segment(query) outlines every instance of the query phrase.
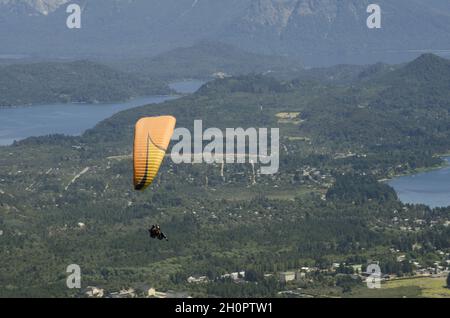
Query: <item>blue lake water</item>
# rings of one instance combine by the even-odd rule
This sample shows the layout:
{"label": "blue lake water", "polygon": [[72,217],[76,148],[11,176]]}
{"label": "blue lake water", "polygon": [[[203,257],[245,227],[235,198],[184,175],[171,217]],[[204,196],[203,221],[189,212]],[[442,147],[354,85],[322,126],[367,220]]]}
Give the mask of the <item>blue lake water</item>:
{"label": "blue lake water", "polygon": [[183,94],[187,94],[192,93],[198,90],[205,82],[200,80],[190,80],[188,81],[184,81],[172,83],[168,86],[174,90],[179,93]]}
{"label": "blue lake water", "polygon": [[450,157],[444,158],[448,162],[448,166],[441,169],[431,171],[409,176],[404,176],[396,178],[388,182],[396,191],[401,201],[405,203],[418,204],[424,204],[433,208],[436,207],[445,207],[450,206]]}
{"label": "blue lake water", "polygon": [[92,128],[99,122],[123,110],[148,104],[159,103],[176,97],[170,96],[148,96],[134,99],[124,103],[100,104],[58,104],[44,105],[24,106],[0,109],[0,145],[10,145],[16,140],[21,140],[31,136],[41,136],[51,134],[80,135],[86,130]]}
{"label": "blue lake water", "polygon": [[[12,144],[15,140],[20,140],[33,136],[40,136],[52,134],[80,135],[85,131],[93,127],[99,122],[121,111],[143,105],[160,103],[168,100],[178,98],[175,96],[149,96],[137,98],[123,103],[97,104],[57,104],[43,105],[23,106],[11,108],[0,108],[0,146],[8,145]],[[204,83],[200,81],[185,81],[169,85],[175,90],[180,93],[193,93]]]}

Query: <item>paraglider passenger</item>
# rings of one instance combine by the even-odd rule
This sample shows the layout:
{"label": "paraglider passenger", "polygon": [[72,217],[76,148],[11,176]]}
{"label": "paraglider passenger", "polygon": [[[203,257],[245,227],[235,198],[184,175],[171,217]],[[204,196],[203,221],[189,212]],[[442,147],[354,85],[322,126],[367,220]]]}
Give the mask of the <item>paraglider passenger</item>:
{"label": "paraglider passenger", "polygon": [[168,241],[167,237],[166,236],[161,230],[159,225],[152,225],[151,229],[149,229],[150,237],[156,239],[154,238],[158,238],[160,240],[164,240],[164,239]]}

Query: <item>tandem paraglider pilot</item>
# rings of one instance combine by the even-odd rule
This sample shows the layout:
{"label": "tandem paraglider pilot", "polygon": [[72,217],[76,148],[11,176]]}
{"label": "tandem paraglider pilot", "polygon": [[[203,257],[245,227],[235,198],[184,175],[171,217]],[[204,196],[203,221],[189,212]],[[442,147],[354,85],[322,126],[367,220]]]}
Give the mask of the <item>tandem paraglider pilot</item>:
{"label": "tandem paraglider pilot", "polygon": [[[143,191],[151,185],[158,173],[175,128],[176,120],[173,116],[160,116],[158,117],[148,117],[142,118],[137,122],[135,127],[133,159],[134,165],[134,188],[138,191]],[[160,226],[156,224],[151,227],[148,231],[151,238],[168,241],[167,237],[161,230]]]}
{"label": "tandem paraglider pilot", "polygon": [[160,240],[164,240],[168,241],[168,239],[164,233],[161,230],[159,225],[152,225],[151,229],[148,230],[151,238],[156,238]]}

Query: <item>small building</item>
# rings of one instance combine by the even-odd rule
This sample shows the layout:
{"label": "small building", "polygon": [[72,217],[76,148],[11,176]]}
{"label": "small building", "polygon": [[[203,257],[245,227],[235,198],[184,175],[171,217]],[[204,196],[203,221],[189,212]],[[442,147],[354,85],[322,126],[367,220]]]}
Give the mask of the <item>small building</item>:
{"label": "small building", "polygon": [[134,289],[133,288],[129,288],[127,289],[123,289],[118,293],[118,297],[121,298],[134,298],[136,297],[136,293]]}
{"label": "small building", "polygon": [[241,271],[239,272],[234,272],[230,274],[228,274],[228,278],[229,276],[232,280],[237,281],[237,280],[245,278],[245,271]]}
{"label": "small building", "polygon": [[281,272],[279,276],[281,282],[286,283],[292,281],[294,281],[296,278],[296,273],[294,272]]}
{"label": "small building", "polygon": [[353,268],[354,273],[362,274],[360,273],[362,273],[362,269],[363,265],[361,264],[357,264],[359,265],[354,265],[350,266]]}
{"label": "small building", "polygon": [[301,271],[308,273],[313,271],[316,269],[308,267],[304,266],[305,267],[301,267]]}
{"label": "small building", "polygon": [[83,229],[86,227],[85,223],[80,222],[76,225],[78,225],[78,228]]}
{"label": "small building", "polygon": [[157,290],[154,288],[149,288],[146,293],[146,296],[150,298],[167,298],[167,293],[155,291]]}
{"label": "small building", "polygon": [[212,74],[213,77],[217,79],[224,79],[228,77],[229,77],[231,76],[224,72],[216,72]]}
{"label": "small building", "polygon": [[90,298],[102,298],[104,295],[104,290],[100,288],[93,286],[88,286],[85,291],[85,295]]}
{"label": "small building", "polygon": [[208,282],[208,278],[205,276],[196,277],[190,276],[187,280],[188,283],[206,283]]}
{"label": "small building", "polygon": [[297,271],[295,275],[295,279],[298,281],[303,280],[306,278],[306,273],[301,271]]}

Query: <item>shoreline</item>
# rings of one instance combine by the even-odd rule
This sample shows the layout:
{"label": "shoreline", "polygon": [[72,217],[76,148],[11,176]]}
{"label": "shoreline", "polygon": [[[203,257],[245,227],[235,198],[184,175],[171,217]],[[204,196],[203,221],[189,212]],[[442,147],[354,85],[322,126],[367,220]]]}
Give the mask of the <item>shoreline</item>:
{"label": "shoreline", "polygon": [[423,167],[415,169],[409,172],[398,174],[395,175],[389,178],[387,178],[379,179],[378,182],[382,182],[385,183],[401,177],[405,177],[420,174],[434,171],[446,168],[446,167],[450,167],[450,162],[446,160],[445,161],[445,157],[450,159],[450,153],[446,153],[444,154],[438,154],[433,156],[435,157],[439,157],[443,160],[442,164],[433,166],[431,167]]}
{"label": "shoreline", "polygon": [[76,133],[70,132],[55,131],[47,133],[37,133],[27,136],[0,136],[0,148],[9,147],[13,145],[15,141],[20,141],[35,137],[41,137],[54,134],[70,136],[73,137],[80,136],[85,132],[104,120],[120,112],[149,105],[163,103],[167,101],[181,98],[183,96],[179,94],[175,94],[171,95],[154,95],[135,97],[126,102],[110,103],[103,103],[95,104],[85,103],[47,104],[27,106],[0,107],[0,112],[7,112],[8,111],[13,112],[17,111],[22,112],[26,112],[29,110],[41,107],[50,107],[55,110],[63,110],[67,107],[74,107],[71,109],[80,109],[76,111],[81,111],[82,113],[87,106],[93,106],[88,109],[105,109],[106,113],[110,109],[121,108],[104,117],[101,117],[94,125],[87,127]]}
{"label": "shoreline", "polygon": [[43,106],[66,106],[71,105],[69,106],[80,105],[80,106],[87,105],[94,105],[98,106],[105,105],[116,105],[129,103],[135,100],[142,98],[149,98],[156,97],[154,98],[166,97],[170,98],[171,97],[176,98],[183,97],[183,95],[178,93],[174,93],[172,94],[161,94],[151,95],[133,96],[125,100],[121,101],[102,101],[82,102],[78,102],[74,101],[66,102],[61,101],[61,102],[40,103],[36,103],[16,105],[0,105],[0,110],[14,109],[23,108],[29,108]]}

